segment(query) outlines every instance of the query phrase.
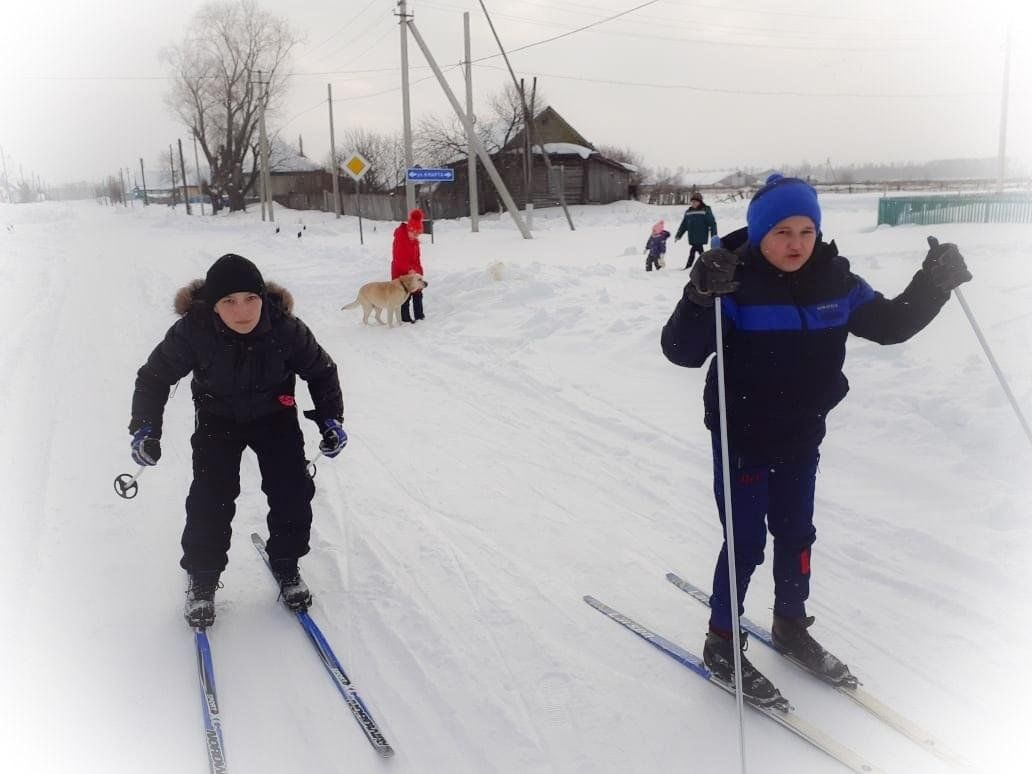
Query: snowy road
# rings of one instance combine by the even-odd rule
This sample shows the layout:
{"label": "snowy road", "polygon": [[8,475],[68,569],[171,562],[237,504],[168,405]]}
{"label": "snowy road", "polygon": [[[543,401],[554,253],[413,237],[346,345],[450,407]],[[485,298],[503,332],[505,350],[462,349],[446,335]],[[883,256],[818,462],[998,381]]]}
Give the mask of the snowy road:
{"label": "snowy road", "polygon": [[[398,753],[389,764],[375,757],[293,620],[281,608],[246,535],[265,529],[257,463],[245,454],[233,547],[211,634],[230,771],[507,773],[737,771],[734,703],[582,603],[592,594],[693,650],[701,650],[706,612],[663,579],[668,570],[708,586],[721,534],[712,503],[708,436],[701,424],[702,372],[675,368],[659,352],[659,333],[686,280],[680,243],[665,272],[645,274],[640,246],[658,215],[676,224],[679,210],[630,203],[574,210],[578,232],[568,232],[560,212],[538,212],[534,241],[489,218],[478,236],[461,223],[439,223],[435,243],[424,245],[427,321],[395,330],[362,325],[358,312],[340,312],[361,283],[385,276],[391,235],[382,224],[360,248],[355,223],[307,212],[304,238],[294,237],[297,214],[279,210],[286,226],[278,236],[256,214],[203,220],[156,207],[126,211],[79,202],[1,207],[0,256],[0,406],[5,535],[0,547],[3,587],[12,595],[0,652],[5,710],[0,729],[0,769],[28,774],[80,772],[179,774],[205,771],[192,640],[180,616],[184,579],[178,563],[183,500],[189,483],[192,407],[185,379],[168,404],[161,463],[141,478],[138,498],[122,502],[111,489],[114,475],[132,471],[126,429],[134,372],[173,321],[171,296],[223,252],[241,252],[295,294],[297,310],[340,366],[350,444],[338,459],[319,461],[312,553],[301,566],[316,596],[315,616]],[[854,390],[831,419],[818,485],[813,598],[819,638],[855,668],[869,689],[991,771],[1023,771],[1032,682],[1022,664],[1031,647],[1032,542],[1031,452],[958,304],[951,302],[932,326],[906,345],[888,348],[853,340],[846,368]],[[954,225],[935,232],[961,245],[977,279],[965,293],[1027,414],[1032,415],[1030,227]],[[948,768],[757,647],[749,652],[804,715],[890,772],[946,772]],[[874,196],[825,196],[825,227],[862,276],[889,296],[901,290],[924,256],[925,229],[874,229]],[[834,771],[827,759],[760,717],[748,718],[750,770],[780,774]],[[757,571],[747,604],[751,618],[768,622],[772,593],[769,564]],[[715,209],[723,230],[742,223],[742,203]]]}

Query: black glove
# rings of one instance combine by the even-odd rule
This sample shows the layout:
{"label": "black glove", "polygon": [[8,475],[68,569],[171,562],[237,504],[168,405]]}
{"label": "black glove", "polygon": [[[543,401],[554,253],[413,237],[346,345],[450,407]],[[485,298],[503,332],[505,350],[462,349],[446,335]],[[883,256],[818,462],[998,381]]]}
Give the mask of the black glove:
{"label": "black glove", "polygon": [[739,260],[737,254],[722,248],[716,248],[704,252],[693,266],[688,284],[685,289],[686,294],[691,301],[699,306],[710,307],[714,305],[714,296],[732,293],[739,287],[739,283],[733,279]]}
{"label": "black glove", "polygon": [[161,457],[161,449],[159,439],[151,437],[152,427],[146,426],[136,431],[132,436],[131,445],[131,457],[137,464],[145,466],[154,466]]}
{"label": "black glove", "polygon": [[304,411],[303,415],[316,423],[322,437],[318,448],[327,458],[334,458],[341,452],[348,442],[348,437],[341,424],[339,419],[321,419],[315,410]]}
{"label": "black glove", "polygon": [[935,237],[929,236],[928,241],[930,248],[922,264],[922,268],[928,275],[930,281],[939,289],[948,294],[962,284],[971,280],[972,276],[966,265],[964,259],[956,245],[952,243],[940,244]]}
{"label": "black glove", "polygon": [[337,419],[327,419],[323,421],[323,427],[322,440],[319,445],[320,450],[327,458],[335,458],[347,444],[348,437],[341,424]]}

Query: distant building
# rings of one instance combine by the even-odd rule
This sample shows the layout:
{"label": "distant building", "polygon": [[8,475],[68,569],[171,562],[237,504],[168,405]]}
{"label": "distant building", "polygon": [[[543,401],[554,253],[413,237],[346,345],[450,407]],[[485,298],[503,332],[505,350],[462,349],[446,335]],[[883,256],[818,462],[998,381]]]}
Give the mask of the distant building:
{"label": "distant building", "polygon": [[[332,176],[321,164],[306,157],[302,151],[285,142],[276,140],[270,144],[270,184],[273,200],[283,205],[296,209],[309,209],[321,207],[324,200],[323,191],[332,190]],[[261,192],[259,186],[254,193]]]}
{"label": "distant building", "polygon": [[[546,107],[534,116],[532,138],[537,145],[530,154],[532,170],[530,191],[525,184],[524,164],[527,157],[524,133],[520,132],[491,158],[515,202],[520,206],[529,200],[537,208],[557,206],[559,201],[558,191],[562,188],[567,204],[603,204],[630,198],[631,177],[637,172],[632,166],[606,157],[599,153],[592,144],[551,107]],[[447,165],[455,170],[455,182],[432,187],[433,217],[466,217],[469,213],[468,190],[468,161],[463,158]],[[482,165],[478,163],[478,198],[481,212],[500,211],[504,206]],[[542,147],[551,165],[551,180],[542,156]]]}
{"label": "distant building", "polygon": [[705,188],[737,188],[757,185],[759,180],[765,179],[764,177],[735,170],[724,169],[722,170],[700,171],[691,171],[683,172],[678,175],[678,182],[681,187],[692,189]]}

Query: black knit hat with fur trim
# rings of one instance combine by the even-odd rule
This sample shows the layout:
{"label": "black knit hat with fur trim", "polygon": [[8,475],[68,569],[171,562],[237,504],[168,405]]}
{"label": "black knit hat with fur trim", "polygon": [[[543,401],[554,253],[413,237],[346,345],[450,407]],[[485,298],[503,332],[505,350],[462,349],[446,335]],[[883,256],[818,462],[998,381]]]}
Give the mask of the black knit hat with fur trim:
{"label": "black knit hat with fur trim", "polygon": [[249,260],[237,254],[224,254],[209,269],[205,277],[204,297],[212,307],[222,298],[236,292],[249,292],[261,295],[265,293],[266,288],[264,280],[257,266]]}

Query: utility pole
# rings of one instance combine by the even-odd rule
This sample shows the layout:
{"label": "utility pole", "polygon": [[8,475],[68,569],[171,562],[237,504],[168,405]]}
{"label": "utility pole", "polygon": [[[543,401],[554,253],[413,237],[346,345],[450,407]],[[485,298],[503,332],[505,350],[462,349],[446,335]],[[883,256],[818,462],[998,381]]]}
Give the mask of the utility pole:
{"label": "utility pole", "polygon": [[2,160],[4,189],[4,196],[8,202],[11,200],[5,153],[4,152],[2,146],[0,146],[0,162]]}
{"label": "utility pole", "polygon": [[192,211],[189,196],[187,179],[184,159],[181,138],[177,139],[180,161],[180,167],[182,174],[182,185],[187,215],[192,215]]}
{"label": "utility pole", "polygon": [[124,174],[122,168],[119,169],[120,190],[122,201],[123,207],[127,206],[126,202],[125,189]]}
{"label": "utility pole", "polygon": [[1008,23],[1006,38],[1001,110],[1001,116],[999,134],[998,171],[997,188],[998,192],[1002,192],[1004,185],[1006,170],[1006,143],[1008,116],[1009,79],[1011,42],[1011,23]]}
{"label": "utility pole", "polygon": [[[260,97],[260,131],[262,178],[264,195],[267,200],[268,218],[271,223],[275,221],[273,209],[271,186],[271,177],[269,169],[269,150],[266,131],[265,112],[268,99],[268,83],[262,79],[262,71],[259,71],[259,83],[263,88],[263,92]],[[263,199],[263,221],[265,218],[266,203]]]}
{"label": "utility pole", "polygon": [[[533,131],[533,118],[528,116],[526,102],[522,100],[522,93],[506,51],[500,40],[491,18],[484,4],[483,0],[479,0],[482,9],[505,62],[515,89],[521,94],[522,106],[525,118],[525,130],[531,140],[532,144],[537,144],[540,149],[546,168],[550,187],[552,182],[552,170],[551,161],[542,143],[534,143],[530,133]],[[564,189],[560,186],[558,190],[558,197],[571,230],[575,230],[573,222],[566,203]]]}
{"label": "utility pole", "polygon": [[[407,40],[408,24],[412,17],[407,10],[407,0],[399,0],[398,4],[400,23],[400,39],[402,82],[403,121],[403,138],[405,149],[405,156],[406,168],[412,168],[413,161],[410,102]],[[406,212],[410,211],[416,207],[415,185],[406,175]]]}
{"label": "utility pole", "polygon": [[205,213],[204,206],[204,196],[202,192],[197,141],[197,137],[196,132],[193,132],[193,142],[195,158],[195,162],[196,178],[198,190],[201,209],[201,214],[203,217]]}
{"label": "utility pole", "polygon": [[331,147],[331,164],[332,184],[335,218],[337,219],[341,218],[340,205],[338,171],[338,167],[336,159],[335,150],[334,120],[333,111],[332,84],[328,83],[329,123]]}
{"label": "utility pole", "polygon": [[[472,139],[468,137],[467,142],[469,201],[471,224],[471,231],[476,234],[479,230],[479,204],[477,170],[477,161]],[[466,111],[471,125],[475,130],[475,118],[473,112],[472,65],[471,56],[470,19],[469,12],[464,12],[464,39],[466,91]]]}
{"label": "utility pole", "polygon": [[169,155],[171,175],[171,197],[173,210],[175,208],[177,187],[173,153],[171,143],[169,146]]}
{"label": "utility pole", "polygon": [[[531,155],[532,151],[530,139],[530,127],[531,119],[527,105],[525,85],[525,79],[520,78],[518,88],[525,125],[524,130],[523,154],[524,158],[523,170],[524,180],[524,209],[532,209],[531,182]],[[528,219],[532,219],[532,215],[528,215]]]}
{"label": "utility pole", "polygon": [[412,21],[407,22],[415,39],[465,130],[495,187],[523,238],[531,240],[532,236],[524,220],[485,148],[475,134],[472,124],[459,103],[428,47]]}
{"label": "utility pole", "polygon": [[144,166],[142,157],[140,157],[139,162],[140,164],[141,178],[143,186],[144,200],[145,206],[149,206],[149,200],[147,190],[147,186],[145,178]]}

